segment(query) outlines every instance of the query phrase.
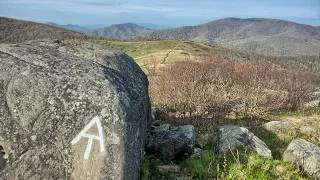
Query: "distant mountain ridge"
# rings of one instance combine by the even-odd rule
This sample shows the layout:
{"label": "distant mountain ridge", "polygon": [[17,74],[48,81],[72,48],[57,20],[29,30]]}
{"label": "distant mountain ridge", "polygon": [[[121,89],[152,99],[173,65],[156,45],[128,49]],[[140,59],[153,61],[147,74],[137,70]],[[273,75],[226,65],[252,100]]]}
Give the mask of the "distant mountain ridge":
{"label": "distant mountain ridge", "polygon": [[71,24],[64,25],[60,25],[52,22],[50,22],[46,23],[46,24],[54,26],[63,28],[75,31],[81,32],[85,32],[89,31],[89,29],[85,27]]}
{"label": "distant mountain ridge", "polygon": [[92,30],[88,32],[89,35],[98,36],[102,36],[107,38],[116,39],[129,39],[134,38],[142,34],[149,32],[153,31],[152,30],[145,27],[141,26],[131,23],[126,23],[122,24],[117,24],[113,25],[103,28]]}
{"label": "distant mountain ridge", "polygon": [[137,25],[145,27],[151,29],[157,30],[164,29],[168,29],[172,28],[172,27],[164,25],[160,25],[151,23],[136,23]]}
{"label": "distant mountain ridge", "polygon": [[129,23],[110,26],[106,28],[91,31],[91,35],[108,37],[108,38],[125,40],[123,39],[166,40],[188,40],[215,45],[214,44],[238,50],[243,50],[262,54],[275,55],[302,55],[319,54],[320,44],[320,28],[312,26],[300,24],[284,20],[257,18],[242,19],[236,18],[226,18],[195,26],[188,26],[170,29],[160,30],[153,30]]}
{"label": "distant mountain ridge", "polygon": [[220,45],[226,47],[239,50],[243,50],[270,55],[290,55],[313,54],[319,53],[320,45],[320,33],[319,29],[312,26],[300,24],[282,20],[255,18],[245,19],[231,18],[227,18],[225,19],[221,19],[197,26],[184,27],[166,30],[161,30],[142,35],[141,36],[147,39],[153,38],[158,39],[186,40],[190,40],[194,41]]}
{"label": "distant mountain ridge", "polygon": [[318,41],[320,38],[320,33],[317,28],[312,26],[294,23],[288,21],[271,19],[255,18],[245,19],[231,18],[227,18],[214,21],[204,24],[196,26],[189,26],[171,29],[169,30],[162,30],[153,32],[148,36],[153,36],[155,35],[159,38],[189,39],[195,39],[195,40],[203,38],[204,41],[210,42],[214,42],[216,38],[228,38],[235,39],[248,38],[254,36],[264,36],[285,35],[289,37],[294,37],[301,36],[305,37],[307,35],[317,39]]}
{"label": "distant mountain ridge", "polygon": [[[107,28],[112,25],[107,26],[107,25],[100,24],[90,25],[81,26],[72,24],[69,24],[63,25],[52,22],[48,22],[44,24],[47,24],[53,26],[59,27],[75,31],[82,32],[87,32],[91,30],[101,29],[102,28]],[[160,25],[151,23],[122,23],[125,24],[134,24],[150,29],[159,30],[164,29],[168,29],[172,28],[172,27],[164,25]]]}

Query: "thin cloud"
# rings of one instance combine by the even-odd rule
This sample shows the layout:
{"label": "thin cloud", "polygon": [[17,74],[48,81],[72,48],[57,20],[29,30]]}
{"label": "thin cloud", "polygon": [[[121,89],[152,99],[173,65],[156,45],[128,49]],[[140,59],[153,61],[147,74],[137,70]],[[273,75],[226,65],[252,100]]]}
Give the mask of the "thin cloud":
{"label": "thin cloud", "polygon": [[[78,18],[73,21],[80,21],[84,16],[98,19],[102,19],[106,16],[112,15],[115,20],[130,21],[138,19],[145,22],[150,22],[161,21],[166,23],[171,22],[170,24],[177,24],[181,22],[189,22],[196,25],[196,21],[200,22],[213,20],[218,18],[231,17],[247,18],[248,17],[257,17],[292,20],[295,19],[306,19],[309,23],[311,19],[320,22],[320,0],[271,0],[267,1],[257,0],[248,0],[244,1],[234,0],[226,0],[222,1],[206,0],[197,1],[191,0],[162,0],[160,3],[159,0],[0,0],[0,15],[7,16],[19,16],[24,17],[34,13],[35,19],[39,19],[35,16],[43,16],[43,11],[47,11],[53,13],[64,13],[71,18],[75,13]],[[30,13],[31,9],[35,11]],[[54,21],[49,18],[48,21]]]}

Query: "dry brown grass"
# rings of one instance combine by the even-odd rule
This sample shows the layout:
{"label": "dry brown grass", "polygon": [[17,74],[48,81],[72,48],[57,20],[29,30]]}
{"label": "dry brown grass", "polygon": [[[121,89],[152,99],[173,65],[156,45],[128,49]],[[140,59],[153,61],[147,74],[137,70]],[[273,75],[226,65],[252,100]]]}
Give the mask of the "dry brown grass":
{"label": "dry brown grass", "polygon": [[320,78],[320,74],[290,70],[280,69],[270,62],[260,61],[255,59],[245,62],[237,62],[218,56],[199,56],[197,61],[186,61],[176,62],[169,66],[157,70],[156,65],[151,68],[147,69],[150,81],[150,94],[153,104],[158,107],[162,108],[164,114],[167,114],[167,118],[174,119],[189,119],[194,123],[206,123],[208,119],[212,120],[223,119],[232,111],[246,117],[263,115],[265,112],[273,110],[286,110],[293,111],[298,109],[304,102],[308,100],[308,94],[318,85],[316,80]]}

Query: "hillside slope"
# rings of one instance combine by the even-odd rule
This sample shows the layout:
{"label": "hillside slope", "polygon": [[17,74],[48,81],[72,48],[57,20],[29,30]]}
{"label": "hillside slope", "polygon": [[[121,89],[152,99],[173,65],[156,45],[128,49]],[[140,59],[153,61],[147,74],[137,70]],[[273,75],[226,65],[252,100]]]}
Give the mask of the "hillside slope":
{"label": "hillside slope", "polygon": [[319,27],[315,27],[282,20],[255,18],[245,19],[231,18],[227,18],[214,21],[204,24],[196,26],[189,26],[163,30],[151,30],[131,23],[115,25],[109,27],[91,31],[91,35],[107,37],[113,39],[118,39],[122,40],[126,39],[147,40],[185,40],[218,45],[225,47],[243,51],[248,51],[268,55],[318,55],[320,47],[320,31]]}
{"label": "hillside slope", "polygon": [[89,38],[87,35],[77,32],[65,29],[44,24],[34,22],[18,20],[4,17],[0,17],[0,43],[16,43],[23,42],[28,40],[32,40],[48,38],[53,39],[85,39]]}
{"label": "hillside slope", "polygon": [[162,40],[160,41],[142,41],[136,42],[114,41],[103,41],[106,46],[116,48],[124,52],[135,59],[135,60],[142,68],[149,66],[162,67],[177,61],[184,61],[188,60],[195,61],[200,61],[209,57],[214,56],[218,57],[221,59],[228,59],[240,63],[251,61],[261,61],[283,69],[291,69],[295,70],[319,73],[320,71],[320,55],[284,56],[269,56],[229,49],[228,48],[207,46],[203,44],[189,41],[175,41],[171,40],[167,41]]}
{"label": "hillside slope", "polygon": [[320,44],[320,32],[319,28],[307,25],[304,25],[282,20],[262,19],[253,18],[249,19],[228,18],[210,22],[197,26],[191,26],[172,29],[155,31],[143,35],[141,36],[147,39],[159,39],[182,40],[190,40],[194,41],[220,45],[234,49],[243,50],[265,54],[272,55],[302,55],[319,54]]}
{"label": "hillside slope", "polygon": [[88,34],[96,36],[101,36],[113,39],[130,39],[138,36],[141,34],[143,34],[151,31],[151,30],[142,26],[137,25],[132,23],[125,23],[123,24],[118,24],[110,26],[103,28],[92,30],[88,32]]}

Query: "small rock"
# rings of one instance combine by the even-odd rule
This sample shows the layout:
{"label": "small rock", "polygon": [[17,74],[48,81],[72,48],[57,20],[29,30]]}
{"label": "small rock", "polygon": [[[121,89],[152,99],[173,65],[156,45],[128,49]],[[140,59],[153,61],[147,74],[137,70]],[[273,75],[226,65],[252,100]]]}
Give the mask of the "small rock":
{"label": "small rock", "polygon": [[217,146],[218,148],[218,153],[224,153],[231,149],[229,148],[234,148],[238,146],[243,146],[255,151],[256,152],[261,155],[270,158],[272,158],[271,152],[268,148],[266,144],[247,129],[243,127],[233,126],[228,125],[224,126],[219,127],[219,137]]}
{"label": "small rock", "polygon": [[194,126],[190,125],[181,126],[177,127],[171,127],[169,128],[168,124],[164,124],[160,126],[151,131],[151,135],[148,142],[147,147],[147,152],[157,157],[172,160],[180,156],[183,156],[185,153],[192,154],[193,152],[194,147],[195,143],[195,131]]}
{"label": "small rock", "polygon": [[305,140],[301,139],[294,139],[289,145],[284,153],[283,160],[291,162],[295,165],[302,168],[303,170],[307,175],[317,177],[315,178],[320,179],[320,148],[317,146]]}
{"label": "small rock", "polygon": [[200,157],[204,150],[200,148],[194,148],[194,152],[193,153],[190,157],[192,158],[196,157]]}

